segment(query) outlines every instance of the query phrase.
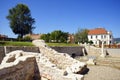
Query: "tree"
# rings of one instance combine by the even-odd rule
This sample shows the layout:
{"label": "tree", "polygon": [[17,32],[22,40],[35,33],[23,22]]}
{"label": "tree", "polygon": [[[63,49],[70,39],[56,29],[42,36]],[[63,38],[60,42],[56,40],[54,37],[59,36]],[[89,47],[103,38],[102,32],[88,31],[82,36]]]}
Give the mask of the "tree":
{"label": "tree", "polygon": [[46,41],[44,42],[67,42],[68,37],[68,33],[67,32],[63,32],[60,30],[56,30],[52,32],[47,34],[43,34],[40,38],[44,40]]}
{"label": "tree", "polygon": [[67,32],[62,32],[61,36],[60,37],[60,41],[63,42],[67,42],[68,36],[69,33]]}
{"label": "tree", "polygon": [[29,36],[26,36],[22,39],[25,41],[31,41],[33,39]]}
{"label": "tree", "polygon": [[52,32],[51,31],[50,38],[53,42],[66,42],[68,37],[68,33],[64,32],[63,32],[60,30],[56,30]]}
{"label": "tree", "polygon": [[46,41],[44,42],[49,42],[50,40],[50,33],[46,34],[43,34],[40,38],[44,40]]}
{"label": "tree", "polygon": [[88,36],[87,38],[88,34],[88,30],[86,29],[78,29],[78,30],[75,35],[75,42],[82,42],[80,43],[88,42]]}
{"label": "tree", "polygon": [[24,35],[30,33],[32,33],[32,30],[36,27],[33,27],[33,25],[35,22],[34,18],[31,17],[31,14],[29,9],[26,5],[22,4],[17,4],[16,6],[9,10],[9,14],[8,14],[7,18],[10,22],[10,27],[15,34],[19,34],[18,35],[19,38],[23,38]]}
{"label": "tree", "polygon": [[57,30],[56,30],[52,32],[51,31],[50,38],[52,41],[53,42],[57,42],[59,37],[61,33],[61,31]]}

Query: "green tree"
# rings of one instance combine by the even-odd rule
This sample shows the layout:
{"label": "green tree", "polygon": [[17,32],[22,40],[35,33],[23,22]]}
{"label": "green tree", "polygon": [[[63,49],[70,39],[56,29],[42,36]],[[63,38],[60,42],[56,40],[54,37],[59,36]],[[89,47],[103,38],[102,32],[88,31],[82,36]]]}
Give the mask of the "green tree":
{"label": "green tree", "polygon": [[31,13],[28,7],[24,4],[17,4],[17,5],[9,10],[9,14],[8,14],[7,18],[10,22],[10,27],[15,34],[19,34],[18,35],[19,38],[23,38],[24,35],[30,33],[32,33],[32,30],[36,27],[33,27],[33,25],[35,22],[34,18],[31,17]]}
{"label": "green tree", "polygon": [[44,40],[46,41],[44,42],[49,42],[50,40],[50,33],[46,34],[43,34],[40,38]]}
{"label": "green tree", "polygon": [[70,33],[66,32],[62,32],[61,36],[60,37],[60,41],[63,42],[67,42],[68,38],[68,34]]}
{"label": "green tree", "polygon": [[31,41],[33,39],[29,36],[26,36],[22,39],[25,41]]}
{"label": "green tree", "polygon": [[88,30],[86,29],[78,29],[78,30],[75,34],[75,42],[82,42],[80,43],[88,42]]}
{"label": "green tree", "polygon": [[53,42],[66,42],[68,37],[68,33],[67,32],[63,32],[60,30],[56,30],[52,32],[51,31],[50,38]]}
{"label": "green tree", "polygon": [[59,42],[62,31],[58,30],[54,30],[56,31],[51,32],[50,39],[54,42]]}

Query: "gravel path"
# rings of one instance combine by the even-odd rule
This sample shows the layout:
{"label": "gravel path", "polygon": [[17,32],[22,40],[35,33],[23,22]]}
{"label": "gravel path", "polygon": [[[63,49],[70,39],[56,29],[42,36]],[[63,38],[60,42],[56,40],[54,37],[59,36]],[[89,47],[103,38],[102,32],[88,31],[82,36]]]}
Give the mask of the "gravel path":
{"label": "gravel path", "polygon": [[89,70],[88,75],[87,73],[84,77],[84,80],[120,80],[120,70],[115,68],[104,66],[88,66]]}

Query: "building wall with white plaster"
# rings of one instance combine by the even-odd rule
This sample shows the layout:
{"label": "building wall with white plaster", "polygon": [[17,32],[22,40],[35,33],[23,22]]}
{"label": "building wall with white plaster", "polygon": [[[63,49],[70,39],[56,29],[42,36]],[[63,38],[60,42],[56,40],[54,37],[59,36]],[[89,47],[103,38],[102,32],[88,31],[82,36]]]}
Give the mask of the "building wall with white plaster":
{"label": "building wall with white plaster", "polygon": [[100,43],[100,41],[104,41],[104,44],[109,45],[113,43],[113,37],[112,32],[107,32],[107,34],[98,34],[94,35],[96,34],[92,35],[88,35],[88,39],[89,41],[93,41],[94,46],[95,45],[99,45]]}

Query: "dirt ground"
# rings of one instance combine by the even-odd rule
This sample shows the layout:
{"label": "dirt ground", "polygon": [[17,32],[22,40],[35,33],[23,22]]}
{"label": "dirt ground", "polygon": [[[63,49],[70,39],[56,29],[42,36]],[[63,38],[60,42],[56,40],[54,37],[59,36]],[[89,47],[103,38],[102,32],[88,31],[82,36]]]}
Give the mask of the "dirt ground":
{"label": "dirt ground", "polygon": [[120,70],[118,70],[118,69],[106,66],[88,66],[89,71],[88,74],[85,74],[84,79],[85,80],[120,80]]}
{"label": "dirt ground", "polygon": [[[84,80],[120,80],[120,57],[113,57],[109,56],[105,58],[97,57],[92,56],[94,58],[95,58],[96,65],[87,65],[88,69],[89,69],[88,73],[84,75]],[[83,56],[85,57],[78,57],[75,59],[82,61],[82,62],[86,62],[91,56]]]}

